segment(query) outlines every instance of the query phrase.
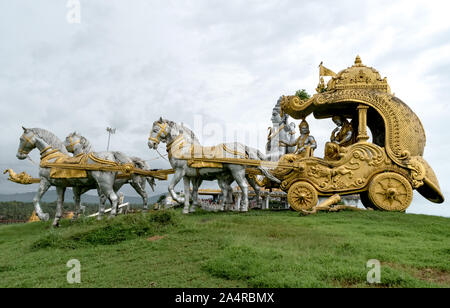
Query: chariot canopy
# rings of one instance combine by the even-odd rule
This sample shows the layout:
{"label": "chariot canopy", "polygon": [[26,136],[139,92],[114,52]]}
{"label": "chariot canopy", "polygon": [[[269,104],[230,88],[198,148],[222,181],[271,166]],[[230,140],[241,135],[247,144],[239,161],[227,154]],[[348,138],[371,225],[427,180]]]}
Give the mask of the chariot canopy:
{"label": "chariot canopy", "polygon": [[420,174],[419,179],[424,182],[417,189],[424,197],[433,202],[440,203],[444,201],[438,182],[433,170],[423,158],[426,141],[425,131],[419,118],[404,102],[392,94],[386,78],[381,78],[379,72],[373,68],[363,65],[361,59],[357,56],[354,65],[341,71],[329,80],[328,85],[319,84],[318,93],[307,100],[302,100],[295,96],[284,96],[281,105],[283,111],[296,119],[304,118],[312,113],[316,119],[321,119],[341,115],[351,119],[354,130],[358,132],[358,142],[368,140],[367,126],[371,131],[374,144],[384,148],[389,158],[398,166]]}

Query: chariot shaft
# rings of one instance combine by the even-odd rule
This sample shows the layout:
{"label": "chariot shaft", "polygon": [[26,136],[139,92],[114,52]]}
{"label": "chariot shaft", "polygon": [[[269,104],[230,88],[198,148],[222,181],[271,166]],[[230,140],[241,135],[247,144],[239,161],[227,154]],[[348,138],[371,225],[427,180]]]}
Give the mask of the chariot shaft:
{"label": "chariot shaft", "polygon": [[126,175],[137,174],[156,178],[160,180],[167,180],[167,175],[173,173],[173,170],[144,170],[136,168],[130,165],[111,166],[100,164],[77,164],[51,163],[41,163],[41,167],[52,168],[69,169],[74,170],[97,171],[103,171],[120,172]]}
{"label": "chariot shaft", "polygon": [[217,163],[232,164],[243,165],[251,167],[263,167],[271,169],[277,168],[290,169],[301,169],[301,166],[297,164],[291,164],[278,162],[258,160],[247,159],[233,158],[181,158],[189,161],[190,162],[206,162]]}

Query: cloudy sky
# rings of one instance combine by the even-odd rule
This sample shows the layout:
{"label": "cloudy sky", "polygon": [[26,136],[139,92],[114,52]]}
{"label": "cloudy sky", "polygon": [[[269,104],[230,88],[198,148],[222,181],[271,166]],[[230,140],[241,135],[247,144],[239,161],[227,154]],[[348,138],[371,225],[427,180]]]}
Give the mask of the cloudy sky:
{"label": "cloudy sky", "polygon": [[[236,140],[263,149],[272,109],[280,95],[289,95],[302,88],[313,94],[318,80],[318,64],[323,60],[325,66],[337,72],[353,64],[355,56],[359,54],[364,64],[376,68],[382,76],[386,76],[393,92],[411,107],[421,119],[427,134],[427,145],[424,156],[435,170],[445,197],[449,198],[450,172],[449,156],[450,42],[449,4],[445,1],[351,1],[227,0],[160,0],[80,0],[81,16],[80,23],[69,23],[67,17],[69,10],[66,0],[14,1],[0,0],[0,98],[1,102],[0,141],[0,169],[11,168],[37,176],[37,168],[31,161],[20,161],[15,158],[22,126],[47,128],[63,139],[74,129],[86,136],[98,151],[105,150],[107,142],[106,126],[117,127],[117,133],[112,137],[111,148],[147,159],[154,168],[168,168],[169,164],[147,148],[146,142],[152,123],[160,116],[191,126],[205,145]],[[434,205],[416,193],[410,212],[450,216],[450,204]],[[310,118],[309,122],[321,153],[333,127],[331,121]],[[3,175],[0,179],[0,193],[33,191],[37,188],[9,183]],[[166,191],[168,183],[159,181],[158,192]],[[31,153],[32,160],[39,162],[38,153]],[[134,193],[127,187],[126,194]]]}

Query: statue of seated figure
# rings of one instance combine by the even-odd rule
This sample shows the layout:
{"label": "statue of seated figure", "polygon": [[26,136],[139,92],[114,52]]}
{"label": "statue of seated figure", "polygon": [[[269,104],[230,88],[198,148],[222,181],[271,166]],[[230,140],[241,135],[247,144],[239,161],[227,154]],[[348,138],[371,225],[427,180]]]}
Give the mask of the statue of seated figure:
{"label": "statue of seated figure", "polygon": [[285,145],[291,147],[295,147],[294,153],[284,155],[280,158],[280,162],[288,162],[307,157],[311,157],[313,155],[313,151],[317,148],[317,143],[312,135],[311,137],[308,123],[304,119],[299,125],[300,135],[294,142],[290,144],[280,140],[280,144]]}
{"label": "statue of seated figure", "polygon": [[354,143],[354,133],[353,128],[350,122],[344,117],[337,115],[338,116],[333,116],[332,120],[337,126],[333,131],[330,138],[330,142],[327,142],[325,146],[325,159],[336,160],[340,158],[339,154],[342,150],[342,148],[346,147]]}

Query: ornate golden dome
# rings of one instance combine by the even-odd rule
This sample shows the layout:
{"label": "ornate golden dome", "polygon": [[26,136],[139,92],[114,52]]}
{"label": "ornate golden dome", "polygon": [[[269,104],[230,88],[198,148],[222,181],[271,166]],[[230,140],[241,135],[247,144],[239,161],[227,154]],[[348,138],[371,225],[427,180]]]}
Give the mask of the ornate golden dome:
{"label": "ornate golden dome", "polygon": [[378,71],[371,67],[368,67],[362,64],[362,62],[359,56],[357,56],[354,65],[348,68],[341,71],[334,77],[329,81],[327,87],[327,91],[339,90],[344,89],[371,89],[380,91],[390,93],[390,88],[387,82],[386,76],[383,80]]}

